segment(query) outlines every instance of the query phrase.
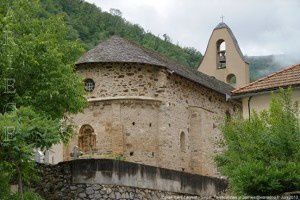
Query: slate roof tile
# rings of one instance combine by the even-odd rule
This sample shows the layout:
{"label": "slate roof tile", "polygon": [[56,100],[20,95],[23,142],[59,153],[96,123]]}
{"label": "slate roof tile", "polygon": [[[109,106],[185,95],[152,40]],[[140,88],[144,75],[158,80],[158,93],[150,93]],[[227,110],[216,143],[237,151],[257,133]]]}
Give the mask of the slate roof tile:
{"label": "slate roof tile", "polygon": [[191,68],[180,64],[155,52],[122,38],[117,36],[113,36],[87,52],[77,61],[76,65],[78,66],[85,63],[99,63],[114,62],[135,63],[148,64],[152,65],[166,68],[172,72],[190,80],[212,89],[222,94],[229,94],[234,88],[230,85],[216,79],[215,78],[202,73]]}

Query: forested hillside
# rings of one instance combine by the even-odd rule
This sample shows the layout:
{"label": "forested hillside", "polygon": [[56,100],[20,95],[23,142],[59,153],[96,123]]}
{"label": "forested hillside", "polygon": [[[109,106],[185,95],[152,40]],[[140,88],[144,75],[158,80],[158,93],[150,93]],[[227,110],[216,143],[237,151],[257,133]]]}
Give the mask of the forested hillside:
{"label": "forested hillside", "polygon": [[[143,28],[136,24],[132,24],[122,17],[121,11],[112,8],[109,13],[103,11],[95,5],[86,2],[82,0],[40,0],[47,13],[44,13],[47,15],[63,13],[65,15],[65,19],[70,29],[68,38],[72,40],[79,39],[87,51],[97,45],[99,42],[103,41],[113,35],[117,35],[135,42],[147,48],[151,49],[160,53],[187,66],[194,68],[197,68],[202,57],[202,54],[193,47],[181,47],[178,45],[172,43],[168,35],[165,34],[160,37],[156,36],[150,32],[145,31]],[[284,66],[282,63],[278,62],[275,56],[254,56],[246,58],[250,63],[250,73],[252,81],[278,70],[279,69]],[[200,40],[204,38],[199,38]]]}
{"label": "forested hillside", "polygon": [[249,63],[250,67],[250,77],[251,81],[257,80],[257,79],[265,76],[279,70],[283,67],[287,67],[282,63],[277,58],[281,57],[281,55],[270,55],[268,56],[251,56],[247,57],[246,55],[246,59]]}
{"label": "forested hillside", "polygon": [[113,9],[109,12],[104,12],[99,8],[92,4],[85,2],[82,0],[41,0],[44,7],[49,13],[65,13],[67,22],[70,27],[70,39],[79,39],[83,42],[84,46],[87,50],[92,48],[100,42],[108,38],[113,35],[117,35],[135,42],[147,48],[154,50],[187,66],[194,67],[198,66],[199,62],[202,57],[201,53],[194,48],[188,47],[184,48],[172,43],[168,35],[164,34],[162,39],[159,37],[154,35],[150,32],[145,31],[143,28],[136,24],[132,24],[122,17],[121,11]]}
{"label": "forested hillside", "polygon": [[290,55],[286,55],[280,54],[282,55],[278,55],[258,56],[253,56],[247,57],[246,55],[246,59],[250,64],[250,75],[251,81],[256,80],[259,78],[263,77],[279,70],[286,67],[296,64],[300,62],[299,57]]}

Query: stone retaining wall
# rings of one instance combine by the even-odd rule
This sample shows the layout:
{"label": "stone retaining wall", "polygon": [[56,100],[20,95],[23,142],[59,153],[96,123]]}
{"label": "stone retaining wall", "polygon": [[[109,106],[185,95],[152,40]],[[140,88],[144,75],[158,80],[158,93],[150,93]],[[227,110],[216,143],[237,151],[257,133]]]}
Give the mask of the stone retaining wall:
{"label": "stone retaining wall", "polygon": [[[83,200],[110,199],[152,199],[156,200],[165,199],[211,199],[212,195],[208,197],[205,193],[196,195],[177,192],[164,191],[145,188],[133,187],[126,185],[116,185],[118,184],[111,185],[107,184],[97,183],[99,181],[95,180],[93,184],[89,178],[89,183],[79,183],[78,180],[74,180],[74,173],[79,173],[78,169],[78,165],[76,166],[76,162],[80,162],[81,160],[75,160],[77,161],[72,161],[60,163],[56,165],[38,165],[41,170],[41,179],[35,187],[37,192],[47,200],[76,200],[74,199]],[[110,162],[111,163],[119,163],[119,161],[107,160],[106,164]],[[93,163],[93,159],[89,160],[83,160],[84,161]],[[83,173],[87,174],[86,169],[83,169]],[[146,171],[148,166],[143,166]],[[93,169],[89,171],[93,174]],[[102,160],[97,160],[99,165],[99,163]],[[127,176],[130,180],[130,177],[127,173]]]}

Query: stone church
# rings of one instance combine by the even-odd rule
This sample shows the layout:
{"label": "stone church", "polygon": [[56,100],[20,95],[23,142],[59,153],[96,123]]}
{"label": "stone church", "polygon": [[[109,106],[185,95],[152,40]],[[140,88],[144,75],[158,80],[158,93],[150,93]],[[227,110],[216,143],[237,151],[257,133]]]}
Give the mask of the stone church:
{"label": "stone church", "polygon": [[[230,28],[223,22],[215,27],[209,40],[205,54],[198,70],[184,66],[157,53],[144,48],[134,43],[116,36],[111,37],[83,55],[76,64],[76,70],[83,77],[88,105],[83,112],[70,116],[75,125],[75,134],[69,143],[65,145],[55,145],[45,159],[47,163],[51,163],[56,165],[46,165],[39,192],[48,199],[176,199],[174,195],[179,195],[177,199],[194,198],[190,195],[211,197],[227,189],[227,181],[221,177],[214,162],[214,156],[223,149],[217,143],[223,138],[219,128],[224,122],[225,118],[243,110],[242,100],[232,97],[232,91],[249,83],[249,67]],[[53,191],[53,195],[49,195],[49,191]]]}
{"label": "stone church", "polygon": [[63,147],[63,161],[70,160],[74,147],[78,147],[83,154],[91,157],[98,158],[115,155],[129,162],[139,163],[152,166],[203,175],[217,177],[219,176],[213,160],[215,154],[222,150],[216,145],[221,136],[219,128],[226,116],[232,115],[236,111],[241,110],[241,102],[236,100],[227,101],[232,90],[236,87],[249,83],[249,67],[230,28],[224,23],[220,23],[213,31],[203,59],[197,71],[182,65],[134,43],[116,36],[111,37],[83,55],[76,64],[77,72],[83,77],[89,105],[82,113],[71,116],[76,126],[76,134],[69,144]]}

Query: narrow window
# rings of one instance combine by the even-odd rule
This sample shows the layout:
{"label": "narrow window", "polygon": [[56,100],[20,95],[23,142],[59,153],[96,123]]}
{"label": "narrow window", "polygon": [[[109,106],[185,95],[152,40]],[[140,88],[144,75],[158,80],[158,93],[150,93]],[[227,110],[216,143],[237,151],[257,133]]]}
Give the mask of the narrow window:
{"label": "narrow window", "polygon": [[185,133],[183,132],[181,132],[180,137],[180,148],[181,152],[185,152],[185,141],[186,143],[185,138]]}
{"label": "narrow window", "polygon": [[95,82],[91,79],[85,79],[84,83],[85,85],[85,90],[88,92],[92,92],[94,90],[95,86]]}
{"label": "narrow window", "polygon": [[222,39],[221,39],[217,41],[217,68],[220,69],[226,68],[226,44],[224,40]]}

